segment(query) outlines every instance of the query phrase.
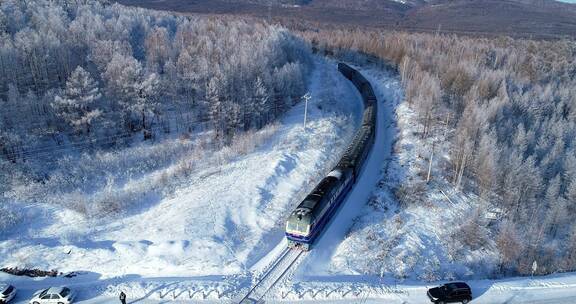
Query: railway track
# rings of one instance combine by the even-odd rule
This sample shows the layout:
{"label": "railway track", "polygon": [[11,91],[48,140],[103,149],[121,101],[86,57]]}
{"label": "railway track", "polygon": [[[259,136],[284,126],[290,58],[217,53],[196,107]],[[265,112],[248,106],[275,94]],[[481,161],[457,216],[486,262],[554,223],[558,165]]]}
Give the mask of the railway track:
{"label": "railway track", "polygon": [[[335,168],[318,183],[313,191],[298,205],[287,220],[286,237],[290,243],[302,245],[307,249],[322,232],[334,213],[356,182],[375,141],[377,124],[377,101],[376,96],[369,81],[359,72],[345,63],[338,63],[338,69],[346,79],[352,82],[362,97],[364,108],[362,116],[362,123]],[[257,281],[246,295],[240,300],[239,304],[254,303],[262,304],[266,295],[288,272],[304,253],[296,249],[285,248],[278,256],[271,265]]]}
{"label": "railway track", "polygon": [[263,300],[267,293],[282,279],[305,252],[300,250],[285,248],[279,256],[264,274],[244,297],[240,300],[239,304],[256,303],[264,303]]}

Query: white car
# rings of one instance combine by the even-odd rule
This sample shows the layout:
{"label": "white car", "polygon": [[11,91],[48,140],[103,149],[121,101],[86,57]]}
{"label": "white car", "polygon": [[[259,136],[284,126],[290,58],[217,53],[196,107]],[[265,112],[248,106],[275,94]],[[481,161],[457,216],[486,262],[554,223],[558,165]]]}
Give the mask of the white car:
{"label": "white car", "polygon": [[76,295],[74,292],[67,287],[52,287],[47,289],[37,291],[29,302],[31,304],[68,304],[73,303]]}
{"label": "white car", "polygon": [[7,303],[12,300],[15,296],[17,291],[16,288],[11,285],[4,283],[0,283],[0,303]]}

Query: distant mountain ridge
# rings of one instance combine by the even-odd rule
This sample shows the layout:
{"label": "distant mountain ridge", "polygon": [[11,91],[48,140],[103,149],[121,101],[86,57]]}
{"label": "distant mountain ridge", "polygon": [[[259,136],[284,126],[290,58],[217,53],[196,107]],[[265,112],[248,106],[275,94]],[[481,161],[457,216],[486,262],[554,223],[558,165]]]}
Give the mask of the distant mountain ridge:
{"label": "distant mountain ridge", "polygon": [[565,3],[552,0],[348,0],[117,0],[123,4],[189,13],[236,14],[264,17],[300,19],[313,22],[389,28],[416,31],[439,31],[443,32],[554,38],[569,37],[576,35],[576,4]]}

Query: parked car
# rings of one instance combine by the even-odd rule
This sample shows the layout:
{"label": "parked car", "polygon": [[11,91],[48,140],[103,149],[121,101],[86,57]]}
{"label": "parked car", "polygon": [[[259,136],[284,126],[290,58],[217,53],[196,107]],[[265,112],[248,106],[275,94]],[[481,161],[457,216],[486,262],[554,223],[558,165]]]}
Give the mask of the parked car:
{"label": "parked car", "polygon": [[15,296],[17,291],[15,287],[11,285],[4,283],[0,283],[0,303],[7,303],[12,300]]}
{"label": "parked car", "polygon": [[74,301],[76,294],[71,290],[67,287],[51,287],[51,288],[40,290],[35,293],[33,297],[29,302],[31,304],[70,304]]}
{"label": "parked car", "polygon": [[428,296],[433,303],[440,304],[457,302],[466,303],[470,302],[472,299],[472,294],[471,289],[466,283],[462,282],[451,282],[453,283],[448,283],[441,286],[429,289],[427,293]]}

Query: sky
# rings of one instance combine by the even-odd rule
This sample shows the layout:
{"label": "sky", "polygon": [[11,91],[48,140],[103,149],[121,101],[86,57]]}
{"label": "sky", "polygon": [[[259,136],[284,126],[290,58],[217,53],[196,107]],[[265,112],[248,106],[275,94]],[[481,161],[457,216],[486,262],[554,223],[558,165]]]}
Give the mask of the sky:
{"label": "sky", "polygon": [[576,4],[576,0],[557,0],[557,1],[569,3],[573,3]]}

